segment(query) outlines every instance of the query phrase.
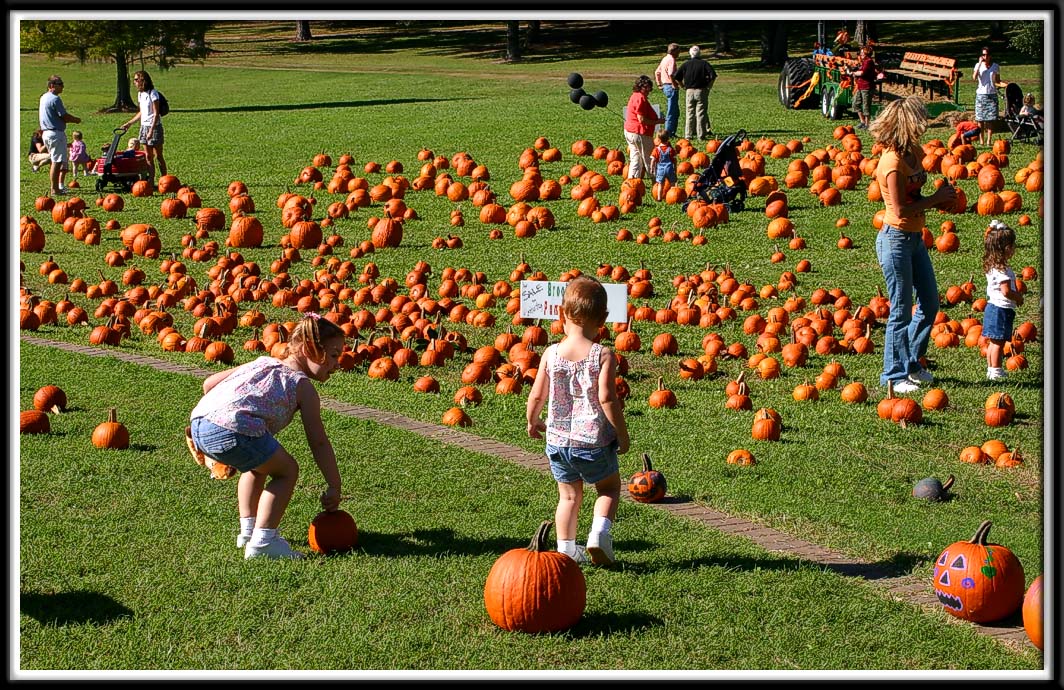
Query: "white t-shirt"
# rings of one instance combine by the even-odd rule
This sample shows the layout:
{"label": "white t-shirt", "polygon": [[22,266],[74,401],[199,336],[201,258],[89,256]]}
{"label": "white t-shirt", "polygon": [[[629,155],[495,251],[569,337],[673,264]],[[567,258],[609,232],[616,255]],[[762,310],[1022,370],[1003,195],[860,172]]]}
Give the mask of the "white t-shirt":
{"label": "white t-shirt", "polygon": [[148,127],[154,124],[155,112],[152,102],[158,100],[158,90],[152,89],[149,91],[138,91],[138,101],[141,114],[141,118],[140,122],[142,127]]}
{"label": "white t-shirt", "polygon": [[978,78],[978,84],[976,90],[976,94],[996,95],[996,91],[995,82],[999,80],[999,66],[995,61],[988,68],[981,59],[974,68],[974,72]]}
{"label": "white t-shirt", "polygon": [[1009,267],[1003,271],[997,268],[993,268],[986,274],[987,284],[987,296],[988,302],[1000,308],[1016,309],[1016,302],[1004,296],[1001,291],[1001,284],[1005,282],[1010,282],[1010,290],[1016,290],[1015,273]]}

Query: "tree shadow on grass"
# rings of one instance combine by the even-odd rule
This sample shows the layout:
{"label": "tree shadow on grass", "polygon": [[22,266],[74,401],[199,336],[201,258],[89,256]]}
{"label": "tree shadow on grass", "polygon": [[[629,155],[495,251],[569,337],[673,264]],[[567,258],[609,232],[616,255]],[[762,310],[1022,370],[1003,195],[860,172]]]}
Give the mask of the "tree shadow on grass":
{"label": "tree shadow on grass", "polygon": [[585,613],[578,623],[567,631],[567,636],[576,639],[647,630],[662,625],[662,618],[643,612],[618,613],[608,612],[597,614]]}
{"label": "tree shadow on grass", "polygon": [[246,105],[226,107],[187,109],[175,109],[175,112],[202,113],[226,113],[249,112],[284,111],[337,108],[352,108],[421,103],[441,102],[474,99],[444,98],[400,98],[396,99],[381,99],[357,101],[341,101],[263,105]]}
{"label": "tree shadow on grass", "polygon": [[449,528],[417,529],[409,532],[391,533],[359,532],[359,550],[368,554],[386,556],[432,556],[436,557],[449,555],[472,556],[491,554],[499,555],[511,549],[527,546],[527,541],[518,540],[511,536],[502,535],[486,539],[477,539],[461,535]]}
{"label": "tree shadow on grass", "polygon": [[62,626],[87,623],[95,625],[106,625],[121,619],[132,619],[133,611],[107,595],[91,591],[77,590],[49,594],[24,592],[20,594],[20,609],[22,613],[35,619],[45,626]]}

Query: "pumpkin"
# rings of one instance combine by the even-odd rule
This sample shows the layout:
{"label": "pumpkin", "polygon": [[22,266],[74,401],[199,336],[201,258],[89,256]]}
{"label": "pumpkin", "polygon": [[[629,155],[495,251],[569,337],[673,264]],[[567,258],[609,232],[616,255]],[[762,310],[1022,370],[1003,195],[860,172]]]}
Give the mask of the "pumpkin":
{"label": "pumpkin", "polygon": [[988,457],[981,447],[977,446],[970,446],[962,449],[959,458],[961,462],[976,464],[983,464],[988,461]]}
{"label": "pumpkin", "polygon": [[443,424],[450,426],[458,426],[463,427],[472,426],[472,420],[466,412],[460,407],[453,407],[445,412],[441,420]]}
{"label": "pumpkin", "polygon": [[548,537],[553,522],[543,521],[527,547],[509,550],[496,560],[488,574],[484,589],[484,601],[487,612],[493,623],[505,630],[530,633],[555,632],[570,628],[580,620],[586,607],[586,582],[580,566],[567,555],[549,548]]}
{"label": "pumpkin", "polygon": [[921,403],[924,410],[941,410],[946,408],[949,404],[948,396],[944,390],[937,388],[932,388],[924,395]]}
{"label": "pumpkin", "polygon": [[47,414],[38,410],[28,410],[20,412],[20,434],[44,434],[50,432],[50,422]]}
{"label": "pumpkin", "polygon": [[953,485],[955,478],[951,474],[944,483],[933,477],[922,479],[915,484],[912,491],[912,496],[914,497],[936,502],[944,501],[948,499],[948,490]]}
{"label": "pumpkin", "polygon": [[648,403],[652,408],[674,408],[677,404],[677,399],[674,393],[670,390],[664,387],[663,378],[659,376],[657,389],[649,396]]}
{"label": "pumpkin", "polygon": [[854,404],[858,403],[862,403],[866,401],[868,397],[868,393],[866,388],[862,382],[852,382],[843,387],[840,393],[840,397],[843,402]]}
{"label": "pumpkin", "polygon": [[313,551],[323,554],[329,554],[350,551],[358,544],[358,532],[356,523],[352,516],[343,510],[338,509],[334,511],[323,511],[316,515],[311,522],[308,529],[308,544]]}
{"label": "pumpkin", "polygon": [[750,451],[743,449],[735,449],[727,457],[726,462],[729,464],[735,464],[745,466],[755,465],[757,461]]}
{"label": "pumpkin", "polygon": [[1009,394],[997,392],[991,394],[987,399],[985,403],[984,421],[987,425],[992,427],[1007,426],[1012,422],[1015,410],[1014,402]]}
{"label": "pumpkin", "polygon": [[979,623],[997,621],[1015,612],[1023,603],[1025,579],[1021,563],[1009,549],[1000,545],[986,542],[992,522],[988,520],[982,523],[970,541],[959,541],[947,546],[936,560],[933,577],[933,585],[937,598],[949,614],[962,619]]}
{"label": "pumpkin", "polygon": [[454,398],[455,404],[463,407],[479,405],[482,401],[482,393],[474,386],[468,385],[460,388],[456,391]]}
{"label": "pumpkin", "polygon": [[921,407],[916,401],[909,398],[896,398],[891,408],[890,419],[894,422],[905,428],[910,424],[920,424],[923,420],[923,412]]}
{"label": "pumpkin", "polygon": [[643,470],[635,473],[630,478],[627,485],[628,492],[632,499],[638,502],[647,503],[659,501],[665,497],[667,489],[666,479],[662,473],[652,468],[649,454],[643,452],[642,456]]}
{"label": "pumpkin", "polygon": [[777,416],[772,414],[769,410],[762,408],[755,413],[755,418],[752,426],[751,435],[755,440],[759,440],[776,441],[780,440],[781,428],[781,424]]}
{"label": "pumpkin", "polygon": [[40,388],[35,394],[33,398],[33,405],[36,410],[43,412],[51,411],[57,413],[66,409],[67,403],[67,397],[64,391],[56,385],[47,385]]}
{"label": "pumpkin", "polygon": [[95,447],[103,449],[126,449],[129,445],[129,434],[127,428],[121,423],[117,421],[117,413],[115,408],[110,408],[107,421],[101,423],[95,427],[91,437],[92,442]]}
{"label": "pumpkin", "polygon": [[1043,577],[1040,573],[1031,584],[1024,597],[1022,608],[1022,618],[1025,631],[1033,644],[1039,649],[1043,650],[1043,604],[1042,599]]}

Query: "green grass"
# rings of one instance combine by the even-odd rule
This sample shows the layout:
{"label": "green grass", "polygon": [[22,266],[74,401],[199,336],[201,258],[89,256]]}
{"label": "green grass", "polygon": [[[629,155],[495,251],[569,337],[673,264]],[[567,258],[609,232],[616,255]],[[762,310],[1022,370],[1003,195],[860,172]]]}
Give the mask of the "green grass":
{"label": "green grass", "polygon": [[[1040,661],[904,604],[889,603],[871,588],[630,504],[623,505],[617,538],[627,566],[619,571],[589,571],[589,613],[572,635],[530,639],[498,633],[483,614],[480,591],[489,566],[504,549],[522,544],[556,502],[552,481],[539,474],[359,421],[327,415],[351,510],[363,531],[363,554],[296,565],[245,566],[231,545],[234,485],[208,482],[189,462],[178,434],[197,398],[197,380],[22,345],[20,391],[23,410],[40,384],[58,383],[80,409],[53,420],[52,436],[21,438],[23,668],[1036,668]],[[843,405],[834,390],[815,403],[796,403],[789,393],[831,359],[813,353],[806,368],[752,384],[755,407],[775,407],[785,418],[782,443],[754,442],[749,435],[752,414],[724,410],[724,384],[741,370],[741,362],[721,360],[718,373],[696,383],[679,380],[676,358],[654,358],[647,347],[658,331],[676,334],[683,357],[701,354],[702,328],[638,323],[645,351],[631,354],[627,414],[635,451],[622,459],[622,476],[636,471],[640,451],[650,453],[673,493],[864,559],[923,574],[945,544],[970,537],[983,519],[995,522],[991,538],[1016,552],[1030,582],[1042,569],[1043,343],[1028,345],[1030,367],[997,388],[984,383],[985,363],[972,348],[929,351],[952,407],[927,414],[925,425],[903,430],[875,416],[883,330],[875,329],[876,355],[836,357],[873,395],[866,405]],[[557,178],[578,162],[603,171],[604,161],[574,157],[568,147],[578,138],[625,151],[619,116],[635,74],[651,72],[659,56],[655,39],[633,39],[623,51],[569,58],[571,36],[554,36],[523,64],[505,65],[483,49],[497,27],[476,33],[398,31],[381,52],[378,34],[331,26],[307,47],[289,43],[291,24],[232,25],[208,37],[220,52],[208,62],[152,75],[171,101],[165,153],[171,172],[196,188],[205,205],[228,210],[227,183],[245,180],[267,233],[263,248],[240,252],[268,272],[284,230],[275,200],[285,190],[310,193],[291,182],[318,152],[353,154],[356,162],[400,160],[408,178],[416,177],[422,146],[446,157],[465,150],[491,170],[491,186],[505,206],[521,152],[542,135],[563,151],[563,161],[540,166],[543,176]],[[870,219],[879,206],[865,198],[866,179],[835,208],[819,208],[807,190],[789,190],[791,218],[809,246],[772,265],[762,198],[708,233],[709,244],[615,242],[618,227],[640,231],[657,215],[666,227],[691,228],[679,207],[648,203],[618,222],[598,225],[577,216],[567,190],[550,207],[558,228],[521,241],[504,225],[504,239],[491,242],[471,202],[462,202],[466,227],[446,224],[454,204],[428,191],[407,193],[421,220],[406,222],[402,247],[353,260],[357,268],[371,260],[400,282],[418,259],[431,262],[430,294],[446,265],[484,271],[491,282],[506,279],[521,257],[552,278],[573,268],[592,273],[601,262],[653,270],[656,309],[671,297],[673,276],[726,265],[757,289],[809,258],[814,271],[799,275],[797,294],[838,287],[863,305],[882,284]],[[714,62],[721,76],[709,103],[714,131],[785,140],[809,135],[806,151],[832,144],[833,123],[813,111],[784,111],[776,96],[777,69],[758,68],[750,44],[739,44],[739,57]],[[45,78],[58,70],[68,85],[63,98],[94,152],[124,116],[99,114],[113,96],[113,68],[28,56],[21,60],[20,132],[27,140]],[[35,270],[50,255],[73,278],[118,280],[130,264],[144,269],[148,284],[163,280],[156,261],[136,257],[123,268],[108,268],[101,257],[121,245],[116,232],[105,232],[101,247],[86,248],[32,206],[48,182],[25,168],[20,183],[20,213],[36,216],[48,235],[44,254],[23,254],[25,285],[52,301],[65,295]],[[325,394],[435,423],[449,406],[468,355],[437,371],[443,395],[418,396],[410,385],[423,369],[405,369],[398,384],[369,380],[364,366],[332,377]],[[971,213],[955,216],[962,250],[933,256],[940,290],[973,278],[982,294],[980,238],[987,219]],[[470,410],[475,432],[538,452],[542,446],[523,435],[524,396],[498,396],[485,385],[485,405]],[[1011,180],[1037,149],[1019,143],[1004,171],[1008,189],[1020,190],[1033,225],[1020,229],[1014,266],[1044,269],[1038,199]],[[178,251],[190,221],[161,219],[158,198],[126,198],[125,211],[105,215],[87,188],[88,212],[103,221],[149,222],[160,230],[165,256]],[[959,463],[959,449],[994,437],[1025,452],[1026,466],[1010,471]],[[118,453],[94,452],[86,439],[112,403],[131,430],[134,449]],[[982,24],[949,23],[928,28],[928,50],[959,56],[979,39]],[[321,479],[306,461],[300,489],[283,523],[294,537],[312,517]],[[610,110],[583,111],[569,101],[565,76],[574,70],[611,95]],[[1014,396],[1019,414],[1012,426],[995,431],[982,424],[982,401],[998,388]],[[930,506],[909,498],[915,480],[956,475],[955,500]],[[154,339],[135,330],[121,348],[210,368],[199,354],[163,354]],[[337,255],[366,238],[374,205],[333,226],[346,242]],[[645,403],[660,374],[680,398],[677,410],[653,410]],[[53,597],[79,591],[86,615],[56,621]],[[1041,327],[1042,280],[1034,280],[1018,317]],[[1037,85],[1042,69],[1012,56],[1006,78]],[[87,328],[42,326],[42,337],[85,344]],[[754,351],[740,318],[712,329]],[[493,342],[496,331],[451,324],[475,347]],[[736,469],[723,460],[736,447],[748,447],[761,463]],[[436,253],[430,241],[449,232],[462,236],[464,248]],[[854,250],[836,249],[838,217],[849,217]],[[281,437],[302,459],[310,457],[297,424]],[[907,26],[885,22],[880,42],[902,44]],[[241,363],[250,328],[227,337]],[[189,338],[194,317],[175,307],[175,326]],[[310,252],[289,270],[295,279],[311,277]],[[271,321],[290,320],[291,312],[258,303]],[[766,159],[767,173],[783,178],[788,160]],[[186,263],[202,288],[210,264]],[[320,190],[315,217],[340,196]],[[306,634],[335,619],[323,643]],[[758,641],[733,634],[760,621]],[[804,51],[805,38],[792,32],[792,55]],[[944,309],[958,321],[971,313],[962,305]],[[964,181],[969,202],[979,196],[974,181]],[[620,178],[599,199],[615,201]],[[97,557],[101,536],[115,557]],[[860,630],[862,654],[832,652],[853,648]],[[961,101],[971,107],[971,86],[962,84]],[[926,135],[945,140],[951,132],[940,126]],[[931,213],[927,225],[936,233],[943,216]],[[493,309],[500,327],[509,321],[501,305]],[[783,300],[759,300],[761,313]],[[425,610],[447,611],[426,624]],[[1015,227],[1020,211],[1002,218]],[[73,294],[92,314],[96,305]]]}

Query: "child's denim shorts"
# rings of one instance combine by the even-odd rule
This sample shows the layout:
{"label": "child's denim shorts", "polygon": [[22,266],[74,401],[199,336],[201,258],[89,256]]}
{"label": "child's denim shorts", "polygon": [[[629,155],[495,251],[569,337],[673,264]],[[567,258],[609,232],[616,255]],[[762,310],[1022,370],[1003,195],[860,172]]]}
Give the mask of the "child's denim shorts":
{"label": "child's denim shorts", "polygon": [[553,476],[559,483],[571,483],[581,479],[588,483],[594,484],[619,471],[619,465],[616,439],[609,446],[594,448],[560,447],[547,444],[546,451]]}
{"label": "child's denim shorts", "polygon": [[281,445],[269,432],[260,437],[250,437],[219,426],[203,418],[196,418],[191,421],[191,436],[198,449],[215,460],[233,467],[242,472],[247,472],[265,463]]}
{"label": "child's denim shorts", "polygon": [[991,303],[987,303],[984,314],[981,334],[988,339],[995,340],[1008,340],[1012,337],[1015,310],[997,306]]}

